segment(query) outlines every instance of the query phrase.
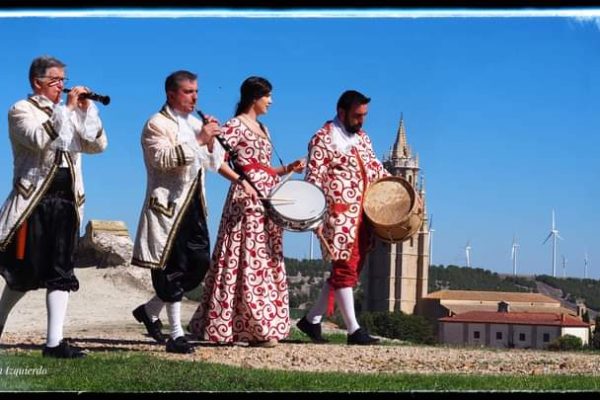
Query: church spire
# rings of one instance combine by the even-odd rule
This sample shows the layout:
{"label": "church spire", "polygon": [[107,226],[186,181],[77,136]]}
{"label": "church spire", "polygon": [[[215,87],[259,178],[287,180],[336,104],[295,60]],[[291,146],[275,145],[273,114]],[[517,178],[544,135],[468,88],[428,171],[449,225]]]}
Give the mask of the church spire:
{"label": "church spire", "polygon": [[406,132],[405,125],[404,127],[403,113],[401,113],[401,118],[399,123],[399,127],[397,132],[397,136],[395,144],[394,144],[391,156],[392,160],[394,158],[398,159],[403,158],[410,158],[411,156],[409,147],[407,143]]}
{"label": "church spire", "polygon": [[418,154],[414,156],[411,153],[411,149],[407,142],[406,127],[405,129],[403,114],[401,114],[396,140],[394,144],[390,149],[389,157],[383,160],[384,167],[394,176],[401,176],[408,180],[412,185],[417,185],[418,172],[419,168],[418,161]]}

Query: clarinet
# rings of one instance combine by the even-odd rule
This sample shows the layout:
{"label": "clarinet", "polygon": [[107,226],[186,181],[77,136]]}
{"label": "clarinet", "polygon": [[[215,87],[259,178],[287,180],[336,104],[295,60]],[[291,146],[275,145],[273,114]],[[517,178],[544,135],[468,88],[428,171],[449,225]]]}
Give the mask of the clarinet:
{"label": "clarinet", "polygon": [[[92,92],[88,92],[86,93],[82,93],[80,96],[81,99],[88,99],[102,103],[104,105],[108,105],[110,102],[110,97],[108,96],[102,95]],[[68,93],[72,90],[71,89],[65,88],[64,90],[63,88],[63,93]]]}

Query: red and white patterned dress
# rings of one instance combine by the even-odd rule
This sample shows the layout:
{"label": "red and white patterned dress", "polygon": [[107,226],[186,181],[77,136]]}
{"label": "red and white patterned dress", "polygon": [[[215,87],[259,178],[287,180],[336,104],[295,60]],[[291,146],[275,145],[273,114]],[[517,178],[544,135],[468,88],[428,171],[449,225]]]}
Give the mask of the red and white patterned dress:
{"label": "red and white patterned dress", "polygon": [[[253,201],[245,194],[241,185],[231,184],[225,203],[217,239],[213,253],[211,266],[205,278],[201,302],[190,322],[190,330],[196,336],[210,341],[223,343],[261,341],[272,339],[280,340],[287,337],[290,328],[288,288],[282,246],[282,228],[276,225],[266,216],[263,204],[259,201]],[[271,167],[272,146],[269,141],[251,130],[237,118],[232,118],[223,125],[222,136],[237,154],[237,162],[259,191],[261,196],[267,196],[272,188],[279,182],[279,177]]]}

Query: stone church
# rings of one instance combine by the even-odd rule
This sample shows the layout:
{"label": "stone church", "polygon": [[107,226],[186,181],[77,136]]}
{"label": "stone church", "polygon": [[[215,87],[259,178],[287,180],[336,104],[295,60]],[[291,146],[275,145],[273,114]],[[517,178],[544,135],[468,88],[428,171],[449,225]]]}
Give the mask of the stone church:
{"label": "stone church", "polygon": [[407,136],[403,117],[401,117],[395,143],[388,154],[382,160],[384,166],[393,176],[400,176],[406,179],[422,197],[424,208],[424,217],[422,226],[410,239],[396,243],[389,243],[376,239],[375,249],[370,253],[366,261],[361,279],[364,291],[364,301],[362,307],[363,311],[401,311],[406,314],[413,314],[418,300],[426,296],[428,292],[428,284],[430,241],[429,220],[426,207],[424,181],[420,174],[418,155],[413,155],[407,141]]}

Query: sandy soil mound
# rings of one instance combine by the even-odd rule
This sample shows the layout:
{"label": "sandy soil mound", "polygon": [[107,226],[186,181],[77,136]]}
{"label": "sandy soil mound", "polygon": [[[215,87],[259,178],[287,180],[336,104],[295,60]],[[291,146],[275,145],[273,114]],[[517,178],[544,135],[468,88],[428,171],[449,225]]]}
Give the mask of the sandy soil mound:
{"label": "sandy soil mound", "polygon": [[[80,282],[80,289],[70,295],[64,333],[68,337],[73,337],[80,333],[93,330],[100,331],[107,329],[130,329],[143,331],[142,325],[137,323],[131,315],[133,309],[153,296],[149,270],[131,266],[103,269],[99,269],[91,267],[76,269],[76,275]],[[15,306],[8,319],[5,329],[5,334],[16,333],[36,334],[45,336],[46,328],[46,313],[45,304],[46,290],[29,291],[22,300]],[[188,321],[198,304],[191,302],[184,302],[182,309],[182,321]],[[4,280],[0,285],[4,288]],[[162,318],[166,321],[166,315]]]}

